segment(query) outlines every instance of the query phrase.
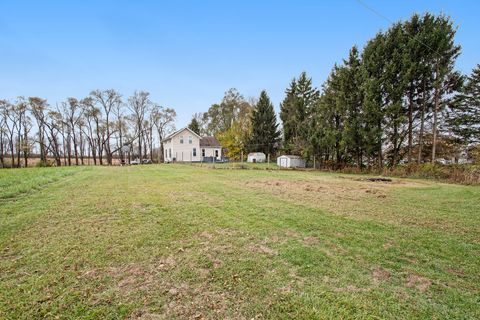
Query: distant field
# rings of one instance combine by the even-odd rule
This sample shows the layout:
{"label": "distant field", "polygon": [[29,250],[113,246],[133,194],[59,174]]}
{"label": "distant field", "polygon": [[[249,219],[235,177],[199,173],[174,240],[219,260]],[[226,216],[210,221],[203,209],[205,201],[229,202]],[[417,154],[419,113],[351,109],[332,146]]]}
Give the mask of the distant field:
{"label": "distant field", "polygon": [[210,166],[176,165],[151,165],[123,167],[36,168],[15,170],[0,170],[0,319],[72,318],[95,319],[139,318],[144,319],[276,319],[363,318],[480,319],[480,187],[441,184],[429,181],[395,179],[390,183],[365,181],[362,176],[276,170],[213,170]]}

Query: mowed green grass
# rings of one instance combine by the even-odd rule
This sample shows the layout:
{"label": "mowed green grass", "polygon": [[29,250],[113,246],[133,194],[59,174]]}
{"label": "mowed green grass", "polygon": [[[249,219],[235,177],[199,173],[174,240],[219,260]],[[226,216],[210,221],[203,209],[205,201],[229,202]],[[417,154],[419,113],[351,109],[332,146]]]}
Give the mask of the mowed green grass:
{"label": "mowed green grass", "polygon": [[216,170],[206,167],[183,165],[149,165],[151,166],[55,168],[0,171],[0,319],[62,318],[69,319],[204,319],[315,319],[361,318],[479,319],[480,313],[480,188],[422,181],[395,179],[391,184],[362,181],[360,176],[277,170]]}

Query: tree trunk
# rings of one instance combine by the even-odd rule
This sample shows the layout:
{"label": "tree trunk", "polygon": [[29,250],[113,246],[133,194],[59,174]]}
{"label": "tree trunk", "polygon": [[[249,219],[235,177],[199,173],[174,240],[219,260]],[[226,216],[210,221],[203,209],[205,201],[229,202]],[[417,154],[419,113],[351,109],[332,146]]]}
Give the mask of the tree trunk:
{"label": "tree trunk", "polygon": [[11,168],[14,168],[15,166],[15,160],[14,145],[13,136],[11,136],[10,141],[10,145],[11,161]]}
{"label": "tree trunk", "polygon": [[106,130],[105,149],[107,157],[107,163],[108,165],[112,165],[112,156],[110,146],[110,130],[109,117],[109,113],[105,108],[106,114]]}
{"label": "tree trunk", "polygon": [[17,134],[18,135],[17,142],[17,168],[20,168],[21,164],[20,165],[21,153],[21,146],[22,144],[20,130],[19,131]]}
{"label": "tree trunk", "polygon": [[411,163],[412,161],[413,138],[413,87],[413,83],[411,83],[409,94],[409,100],[408,121],[408,163]]}
{"label": "tree trunk", "polygon": [[141,125],[139,125],[139,132],[138,145],[139,143],[138,148],[138,157],[140,160],[141,162],[142,154],[142,140]]}
{"label": "tree trunk", "polygon": [[93,160],[95,167],[97,164],[96,148],[95,146],[92,142],[91,144],[91,149]]}
{"label": "tree trunk", "polygon": [[438,66],[437,64],[436,77],[436,81],[437,83],[435,87],[434,98],[434,104],[433,125],[433,133],[432,144],[432,148],[431,163],[435,163],[436,158],[436,154],[437,132],[437,127],[439,106],[440,90],[438,82],[439,71],[438,70]]}
{"label": "tree trunk", "polygon": [[378,164],[380,169],[383,168],[383,158],[382,149],[381,128],[381,120],[379,120],[378,125],[377,123],[378,129],[380,133],[378,144]]}
{"label": "tree trunk", "polygon": [[45,163],[46,162],[45,149],[45,143],[44,138],[45,140],[44,131],[44,124],[40,124],[39,127],[39,136],[40,154],[40,160]]}
{"label": "tree trunk", "polygon": [[0,131],[0,160],[1,168],[4,168],[4,148],[3,135]]}
{"label": "tree trunk", "polygon": [[80,152],[80,158],[81,164],[83,167],[84,163],[84,150],[85,152],[84,141],[83,136],[81,128],[80,127],[80,132],[79,130],[80,136],[79,144]]}
{"label": "tree trunk", "polygon": [[24,147],[23,151],[24,159],[24,163],[25,167],[28,167],[28,158],[29,154],[28,145],[28,134],[26,126],[24,126],[24,136],[23,141]]}
{"label": "tree trunk", "polygon": [[[75,161],[75,165],[78,166],[79,164],[79,159],[78,155],[77,144],[75,131],[74,128],[72,133],[73,143],[74,151]],[[72,126],[73,128],[73,123]]]}
{"label": "tree trunk", "polygon": [[17,139],[17,168],[20,168],[21,150],[22,141],[21,141],[22,123],[22,114],[20,113],[18,122]]}
{"label": "tree trunk", "polygon": [[68,166],[71,166],[71,133],[69,132],[67,136],[67,152]]}
{"label": "tree trunk", "polygon": [[421,110],[420,129],[419,135],[418,150],[418,155],[417,162],[419,165],[422,161],[422,157],[423,139],[424,130],[425,114],[427,101],[426,98],[426,86],[424,81],[424,83],[422,97],[423,98]]}
{"label": "tree trunk", "polygon": [[62,143],[63,141],[62,145],[63,153],[64,166],[68,165],[67,164],[66,155],[66,142],[63,130],[63,127],[62,129]]}
{"label": "tree trunk", "polygon": [[398,150],[397,146],[398,142],[398,127],[395,123],[394,128],[393,147],[393,155],[392,160],[391,167],[394,167],[396,164],[398,156]]}

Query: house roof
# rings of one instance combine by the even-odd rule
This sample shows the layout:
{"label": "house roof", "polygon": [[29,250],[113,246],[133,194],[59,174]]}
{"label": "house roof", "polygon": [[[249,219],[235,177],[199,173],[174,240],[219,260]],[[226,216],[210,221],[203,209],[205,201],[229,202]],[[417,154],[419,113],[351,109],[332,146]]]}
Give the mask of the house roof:
{"label": "house roof", "polygon": [[249,153],[248,156],[261,156],[265,157],[265,153],[261,152],[251,152],[253,153]]}
{"label": "house roof", "polygon": [[220,143],[219,142],[215,137],[211,136],[207,137],[204,137],[200,138],[200,147],[221,147]]}
{"label": "house roof", "polygon": [[177,135],[184,130],[188,130],[190,132],[194,135],[201,139],[203,138],[188,127],[184,127],[172,133],[163,139],[162,141],[166,141],[171,139],[172,138]]}

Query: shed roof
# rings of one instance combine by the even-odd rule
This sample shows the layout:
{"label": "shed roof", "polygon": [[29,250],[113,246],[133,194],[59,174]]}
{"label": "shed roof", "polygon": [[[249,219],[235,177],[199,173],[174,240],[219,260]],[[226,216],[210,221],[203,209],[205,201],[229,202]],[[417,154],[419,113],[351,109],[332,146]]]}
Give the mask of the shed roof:
{"label": "shed roof", "polygon": [[249,156],[261,156],[265,157],[265,153],[261,152],[252,152],[247,155]]}
{"label": "shed roof", "polygon": [[283,155],[279,157],[284,157],[292,159],[304,159],[300,156],[294,155]]}
{"label": "shed roof", "polygon": [[220,143],[219,142],[215,137],[211,136],[207,137],[202,137],[200,140],[200,147],[221,147]]}

